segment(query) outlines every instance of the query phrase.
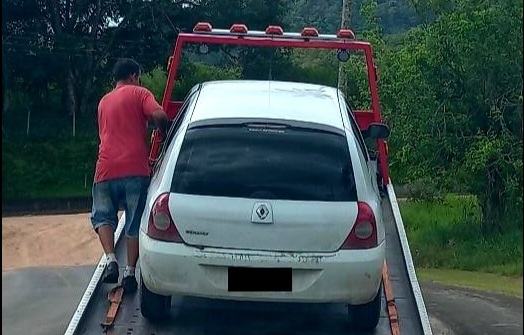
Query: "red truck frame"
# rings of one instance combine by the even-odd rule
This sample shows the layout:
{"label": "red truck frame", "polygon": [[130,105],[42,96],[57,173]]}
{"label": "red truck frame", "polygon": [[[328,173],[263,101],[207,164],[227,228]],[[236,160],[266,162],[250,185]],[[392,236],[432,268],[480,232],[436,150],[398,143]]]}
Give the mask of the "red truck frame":
{"label": "red truck frame", "polygon": [[[177,38],[173,53],[168,62],[168,74],[167,81],[163,96],[162,105],[170,120],[175,119],[183,101],[172,101],[171,97],[175,84],[177,72],[180,62],[184,45],[192,43],[197,44],[222,45],[253,47],[293,48],[356,51],[364,52],[370,95],[371,93],[371,110],[357,110],[353,111],[354,116],[361,131],[366,130],[371,123],[379,123],[383,122],[381,117],[377,85],[378,77],[371,44],[368,42],[356,40],[354,32],[348,29],[342,29],[335,35],[319,34],[316,28],[306,27],[299,33],[287,33],[279,26],[268,26],[265,31],[250,31],[244,24],[233,24],[230,29],[214,29],[210,23],[202,22],[195,25],[192,33],[180,33]],[[378,153],[378,171],[383,188],[390,183],[388,160],[388,148],[386,140],[378,139],[377,143]],[[152,135],[150,157],[151,165],[156,161],[160,152],[162,138],[156,129]]]}

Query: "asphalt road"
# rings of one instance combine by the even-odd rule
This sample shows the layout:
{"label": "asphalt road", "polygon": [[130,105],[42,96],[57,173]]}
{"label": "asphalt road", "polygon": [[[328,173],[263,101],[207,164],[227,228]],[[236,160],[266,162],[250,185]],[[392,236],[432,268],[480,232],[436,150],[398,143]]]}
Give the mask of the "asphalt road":
{"label": "asphalt road", "polygon": [[[93,272],[94,266],[84,266],[80,267],[54,268],[29,268],[2,273],[2,334],[22,335],[59,335],[63,333]],[[453,288],[431,283],[421,283],[427,309],[430,315],[434,335],[523,335],[523,310],[522,299],[464,289]]]}
{"label": "asphalt road", "polygon": [[[429,314],[434,318],[445,321],[446,325],[457,335],[523,335],[523,300],[503,295],[476,291],[468,289],[449,287],[431,283],[422,283],[421,286],[423,293],[425,303]],[[439,334],[434,332],[435,335]]]}
{"label": "asphalt road", "polygon": [[58,335],[63,334],[94,271],[94,265],[88,266],[60,268],[31,268],[2,272],[2,334],[15,335]]}

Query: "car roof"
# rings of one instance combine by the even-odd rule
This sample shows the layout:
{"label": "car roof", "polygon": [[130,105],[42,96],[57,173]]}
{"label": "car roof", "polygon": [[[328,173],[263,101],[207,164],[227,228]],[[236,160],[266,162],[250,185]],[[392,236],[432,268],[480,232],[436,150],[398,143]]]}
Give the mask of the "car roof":
{"label": "car roof", "polygon": [[221,118],[255,118],[289,120],[308,122],[330,126],[340,129],[345,129],[339,107],[338,96],[338,89],[320,85],[278,81],[230,80],[232,81],[216,81],[206,82],[202,84],[192,117],[190,122]]}

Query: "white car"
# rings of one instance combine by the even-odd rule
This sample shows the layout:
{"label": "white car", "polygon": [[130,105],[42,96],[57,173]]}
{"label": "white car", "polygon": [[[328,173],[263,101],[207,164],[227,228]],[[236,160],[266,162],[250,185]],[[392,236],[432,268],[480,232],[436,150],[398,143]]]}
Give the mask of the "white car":
{"label": "white car", "polygon": [[[197,85],[189,94],[172,126],[152,179],[140,231],[141,312],[148,320],[168,317],[172,295],[191,296],[232,300],[315,303],[348,303],[356,327],[369,329],[376,327],[380,315],[382,272],[385,256],[385,233],[381,210],[381,200],[376,177],[376,163],[370,159],[361,133],[340,91],[326,86],[278,81],[216,81]],[[365,134],[384,138],[390,131],[383,124],[373,124]]]}

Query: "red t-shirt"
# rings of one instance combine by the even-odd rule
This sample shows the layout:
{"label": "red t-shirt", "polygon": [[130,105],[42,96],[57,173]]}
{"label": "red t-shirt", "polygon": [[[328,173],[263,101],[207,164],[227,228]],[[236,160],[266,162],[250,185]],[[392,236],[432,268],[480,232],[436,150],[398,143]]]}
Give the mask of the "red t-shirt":
{"label": "red t-shirt", "polygon": [[154,110],[161,108],[150,91],[146,88],[134,85],[118,85],[115,89],[104,96],[101,100],[98,107],[98,117],[100,144],[94,179],[95,183],[116,178],[136,176],[150,176],[150,170],[148,161],[149,153],[146,143],[147,129],[147,120]]}

